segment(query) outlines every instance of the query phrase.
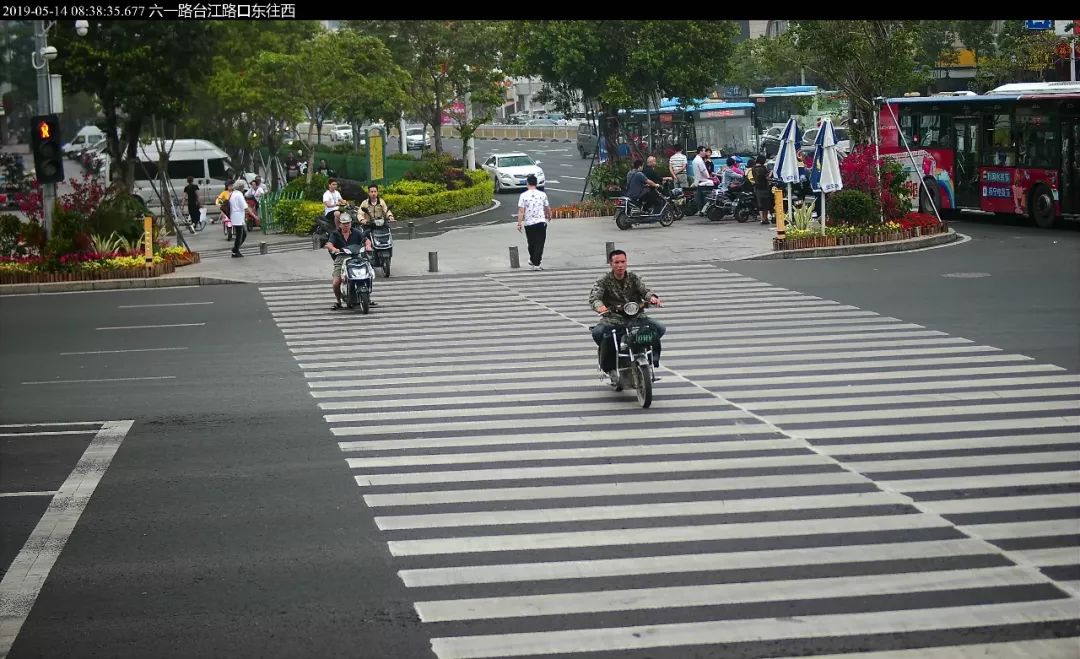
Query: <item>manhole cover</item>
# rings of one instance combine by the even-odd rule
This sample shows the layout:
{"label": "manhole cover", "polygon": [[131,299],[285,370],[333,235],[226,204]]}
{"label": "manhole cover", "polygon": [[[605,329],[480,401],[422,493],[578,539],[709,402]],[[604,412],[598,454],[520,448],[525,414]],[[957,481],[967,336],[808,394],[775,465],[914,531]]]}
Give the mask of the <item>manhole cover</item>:
{"label": "manhole cover", "polygon": [[960,278],[964,279],[969,278],[977,278],[990,277],[991,273],[981,272],[960,272],[956,273],[948,273],[941,276],[951,278]]}

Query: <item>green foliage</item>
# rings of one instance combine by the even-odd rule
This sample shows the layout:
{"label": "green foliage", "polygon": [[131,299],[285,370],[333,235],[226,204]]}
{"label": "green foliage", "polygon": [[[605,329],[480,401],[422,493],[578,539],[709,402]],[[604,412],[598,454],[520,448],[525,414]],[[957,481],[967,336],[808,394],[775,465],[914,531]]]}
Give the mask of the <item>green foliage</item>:
{"label": "green foliage", "polygon": [[457,159],[446,153],[429,152],[425,154],[416,167],[405,173],[404,180],[420,181],[439,184],[446,189],[456,189],[472,185],[463,168],[464,164],[461,160]]}
{"label": "green foliage", "polygon": [[304,199],[284,199],[277,202],[274,208],[274,217],[276,221],[280,222],[283,232],[299,235],[308,235],[314,230],[317,218],[323,215],[324,207],[321,202],[315,202]]}
{"label": "green foliage", "polygon": [[829,195],[826,202],[829,217],[852,225],[861,226],[877,223],[879,219],[879,209],[870,195],[859,190],[842,190]]}
{"label": "green foliage", "polygon": [[142,219],[146,212],[145,207],[140,200],[129,194],[122,188],[115,187],[110,189],[97,207],[87,219],[86,230],[92,233],[103,235],[109,235],[116,233],[130,239],[136,239],[143,232]]}
{"label": "green foliage", "polygon": [[290,182],[285,186],[284,190],[290,192],[301,191],[304,199],[312,201],[321,201],[323,197],[323,193],[327,190],[328,177],[318,174],[314,174],[309,183],[304,177],[299,177]]}
{"label": "green foliage", "polygon": [[490,203],[493,197],[493,181],[485,170],[472,170],[465,173],[471,185],[459,189],[436,192],[426,192],[418,195],[390,193],[387,189],[382,196],[398,219],[423,217],[462,210]]}
{"label": "green foliage", "polygon": [[626,183],[626,177],[632,164],[626,160],[610,161],[594,166],[587,180],[591,196],[600,199],[621,195]]}
{"label": "green foliage", "polygon": [[403,179],[381,189],[383,194],[395,194],[419,196],[433,194],[445,191],[446,187],[438,183],[432,183],[423,181]]}
{"label": "green foliage", "polygon": [[394,153],[387,156],[387,160],[404,160],[402,161],[411,160],[416,160],[411,154]]}
{"label": "green foliage", "polygon": [[791,220],[791,225],[794,230],[808,230],[813,222],[814,204],[806,204],[800,207],[798,206],[793,209]]}
{"label": "green foliage", "polygon": [[18,217],[12,214],[4,214],[0,216],[0,257],[12,255],[16,252],[18,242],[18,238],[22,232],[22,223]]}

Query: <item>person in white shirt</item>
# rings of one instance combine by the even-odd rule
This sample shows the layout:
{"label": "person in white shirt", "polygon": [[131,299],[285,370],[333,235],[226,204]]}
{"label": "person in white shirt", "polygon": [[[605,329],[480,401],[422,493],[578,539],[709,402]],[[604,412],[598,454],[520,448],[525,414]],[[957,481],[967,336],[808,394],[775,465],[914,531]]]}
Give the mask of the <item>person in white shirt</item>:
{"label": "person in white shirt", "polygon": [[546,193],[537,189],[538,181],[536,175],[529,175],[526,180],[528,188],[519,198],[518,207],[517,229],[520,233],[524,229],[527,239],[530,261],[530,270],[543,270],[541,263],[546,237],[546,227],[551,215],[551,209]]}
{"label": "person in white shirt", "polygon": [[706,197],[710,190],[714,185],[705,163],[705,155],[708,150],[707,147],[699,146],[697,149],[697,154],[693,161],[693,168],[692,172],[694,179],[694,184],[696,191],[696,198],[699,215],[705,215],[700,209],[704,209]]}
{"label": "person in white shirt", "polygon": [[338,207],[344,200],[341,194],[338,190],[338,184],[336,179],[331,178],[328,182],[328,186],[323,196],[324,210],[324,217],[331,227],[335,227],[333,213],[338,210]]}
{"label": "person in white shirt", "polygon": [[688,160],[681,147],[676,145],[674,154],[669,159],[668,166],[677,186],[683,188],[688,187],[688,179],[687,172]]}
{"label": "person in white shirt", "polygon": [[241,246],[246,239],[247,234],[246,227],[246,217],[253,216],[247,204],[244,194],[247,188],[246,182],[241,178],[236,181],[229,199],[229,214],[235,236],[232,254],[234,258],[243,256],[239,251]]}

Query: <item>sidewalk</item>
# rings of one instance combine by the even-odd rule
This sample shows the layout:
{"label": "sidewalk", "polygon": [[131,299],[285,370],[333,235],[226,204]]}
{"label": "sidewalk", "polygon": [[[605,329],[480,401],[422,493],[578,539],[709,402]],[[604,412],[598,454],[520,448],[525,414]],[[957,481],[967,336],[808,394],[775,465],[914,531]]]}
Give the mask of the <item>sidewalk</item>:
{"label": "sidewalk", "polygon": [[[709,222],[702,218],[686,218],[667,228],[656,225],[640,225],[626,231],[619,230],[611,217],[552,220],[550,226],[542,264],[546,270],[559,270],[606,267],[605,242],[614,242],[617,248],[627,250],[631,265],[739,260],[771,251],[772,229],[756,222],[741,224],[731,221]],[[400,238],[406,233],[398,226],[392,265],[392,276],[431,276],[510,271],[508,247],[517,245],[522,269],[528,269],[528,252],[524,235],[517,232],[513,222],[495,225],[456,229],[436,237],[408,240]],[[332,260],[324,250],[299,249],[259,255],[259,241],[270,243],[297,242],[297,236],[264,236],[251,232],[243,248],[245,258],[213,258],[182,268],[162,278],[206,277],[256,283],[329,279]],[[220,225],[212,225],[196,236],[185,235],[195,252],[203,246],[215,250],[226,245]],[[428,273],[428,252],[438,252],[439,273]]]}

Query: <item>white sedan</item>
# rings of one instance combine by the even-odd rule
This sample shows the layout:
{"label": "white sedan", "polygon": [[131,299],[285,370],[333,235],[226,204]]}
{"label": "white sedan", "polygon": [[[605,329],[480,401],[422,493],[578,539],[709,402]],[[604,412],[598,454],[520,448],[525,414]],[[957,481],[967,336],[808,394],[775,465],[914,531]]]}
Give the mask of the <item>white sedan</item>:
{"label": "white sedan", "polygon": [[516,152],[514,153],[501,153],[493,154],[483,163],[482,168],[491,173],[495,180],[495,188],[496,194],[505,190],[522,189],[527,188],[527,178],[530,174],[537,176],[537,188],[543,189],[546,182],[544,173],[540,166],[541,162],[535,161],[525,153]]}

